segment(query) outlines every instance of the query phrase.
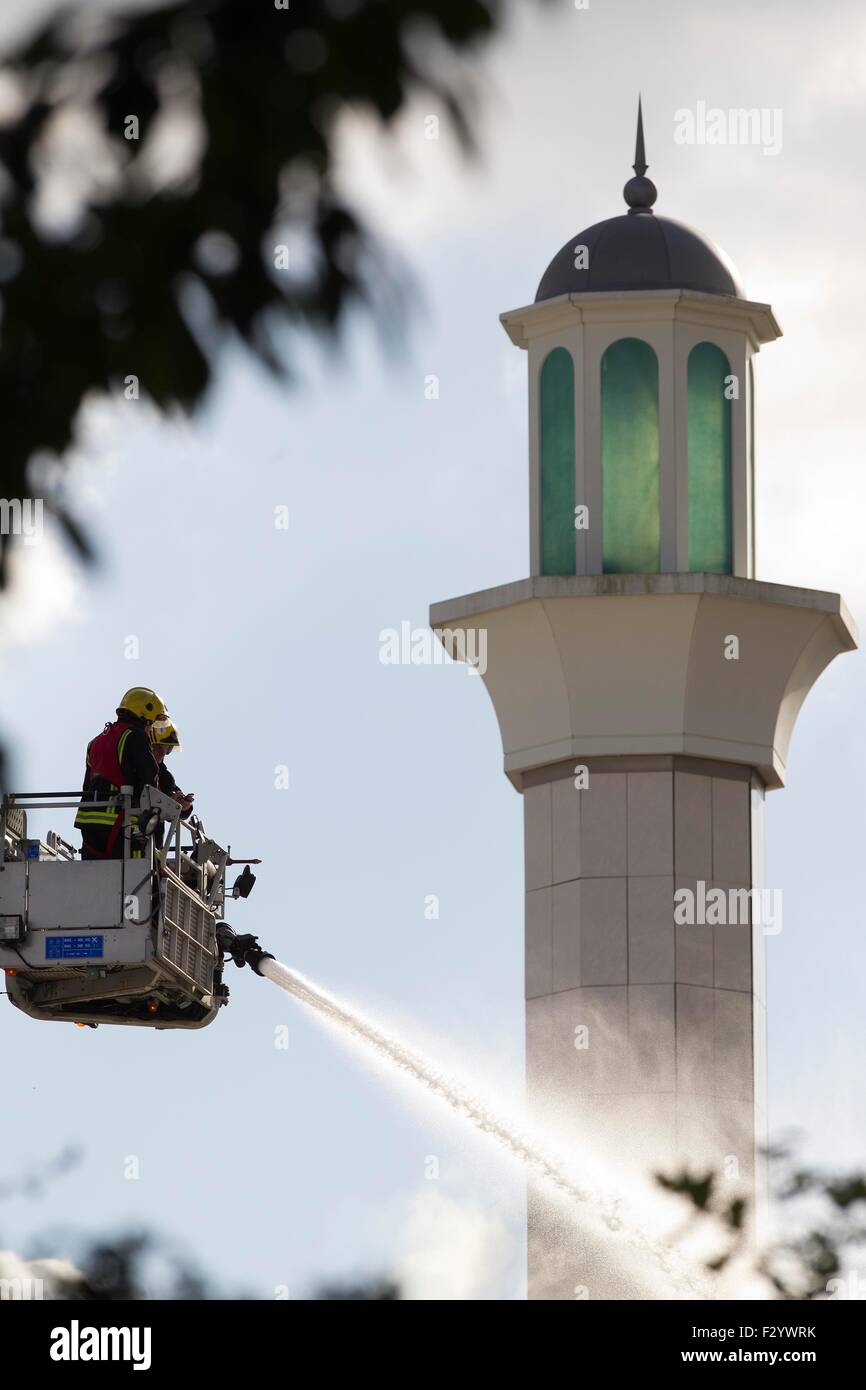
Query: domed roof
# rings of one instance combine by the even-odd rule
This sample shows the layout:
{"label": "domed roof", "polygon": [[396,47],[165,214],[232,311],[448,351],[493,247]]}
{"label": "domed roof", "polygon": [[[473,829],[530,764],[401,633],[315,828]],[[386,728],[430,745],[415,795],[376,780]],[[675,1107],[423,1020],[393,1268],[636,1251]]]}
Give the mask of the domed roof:
{"label": "domed roof", "polygon": [[[723,251],[701,234],[678,221],[654,215],[648,209],[638,215],[623,214],[597,223],[573,237],[554,258],[543,275],[535,298],[537,302],[568,293],[633,290],[684,289],[745,298],[734,267]],[[575,269],[576,247],[587,247],[587,268]]]}
{"label": "domed roof", "polygon": [[[569,293],[642,290],[683,289],[741,298],[745,296],[733,264],[723,251],[700,233],[679,222],[653,214],[652,205],[658,196],[654,184],[646,176],[641,108],[639,104],[635,175],[623,189],[629,212],[595,224],[571,238],[550,263],[541,280],[534,301],[539,302]],[[579,247],[586,247],[586,255],[579,254]]]}

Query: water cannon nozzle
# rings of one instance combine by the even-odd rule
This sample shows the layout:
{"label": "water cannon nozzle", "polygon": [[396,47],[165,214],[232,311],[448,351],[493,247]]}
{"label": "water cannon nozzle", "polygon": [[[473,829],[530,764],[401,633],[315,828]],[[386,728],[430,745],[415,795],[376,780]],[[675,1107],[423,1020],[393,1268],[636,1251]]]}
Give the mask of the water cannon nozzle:
{"label": "water cannon nozzle", "polygon": [[250,934],[237,934],[227,923],[221,922],[216,926],[216,936],[222,957],[229,956],[240,969],[247,964],[256,973],[261,975],[260,964],[265,959],[274,959],[273,955],[260,947],[257,936]]}

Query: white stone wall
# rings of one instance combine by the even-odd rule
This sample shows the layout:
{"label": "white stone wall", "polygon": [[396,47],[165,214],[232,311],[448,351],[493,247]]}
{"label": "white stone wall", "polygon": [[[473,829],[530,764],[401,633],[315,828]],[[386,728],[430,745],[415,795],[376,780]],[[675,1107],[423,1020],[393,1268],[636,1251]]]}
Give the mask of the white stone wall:
{"label": "white stone wall", "polygon": [[[676,925],[674,889],[698,886],[749,889],[753,883],[753,816],[760,818],[762,793],[747,768],[682,758],[596,759],[588,764],[589,786],[578,791],[571,764],[544,770],[525,787],[527,1092],[531,1115],[578,1157],[588,1147],[593,1158],[646,1173],[681,1166],[719,1171],[729,1188],[755,1199],[755,1143],[765,1144],[764,937],[753,925]],[[532,1197],[530,1224],[530,1297],[574,1297],[573,1288],[599,1276],[597,1262],[575,1247],[569,1233],[552,1234],[542,1203]]]}

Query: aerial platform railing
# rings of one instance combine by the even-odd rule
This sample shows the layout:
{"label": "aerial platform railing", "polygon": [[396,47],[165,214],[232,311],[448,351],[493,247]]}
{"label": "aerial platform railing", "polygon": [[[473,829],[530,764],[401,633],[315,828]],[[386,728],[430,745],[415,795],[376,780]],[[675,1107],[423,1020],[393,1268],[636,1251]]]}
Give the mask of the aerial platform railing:
{"label": "aerial platform railing", "polygon": [[[48,830],[45,840],[27,839],[27,812],[57,809],[69,809],[77,811],[82,801],[82,791],[62,792],[7,792],[0,803],[0,863],[27,858],[40,858],[42,849],[46,852],[46,858],[73,860],[76,853],[75,847],[54,831]],[[107,800],[88,802],[88,806],[95,810],[115,809],[119,803],[118,797]],[[132,788],[128,788],[129,798],[130,804]],[[124,805],[124,814],[128,808]]]}
{"label": "aerial platform railing", "polygon": [[93,800],[84,797],[81,791],[65,792],[11,792],[4,795],[0,812],[0,863],[19,858],[74,860],[77,852],[74,846],[53,830],[48,831],[44,840],[27,838],[27,812],[57,809],[78,811],[83,804],[89,811],[120,810],[122,815],[123,859],[140,859],[145,856],[137,851],[142,847],[133,841],[139,830],[138,818],[139,806],[135,803],[132,786],[123,786],[109,798]]}
{"label": "aerial platform railing", "polygon": [[28,838],[27,814],[38,811],[79,809],[83,804],[90,810],[120,810],[122,817],[123,861],[131,860],[146,873],[157,870],[161,878],[170,878],[199,899],[211,914],[221,912],[226,895],[246,897],[254,880],[246,868],[239,884],[226,888],[226,869],[233,864],[257,864],[258,859],[236,860],[231,858],[231,846],[225,849],[208,836],[200,819],[186,810],[174,798],[152,786],[145,787],[137,801],[130,786],[123,786],[108,799],[86,800],[80,791],[9,792],[0,801],[0,864],[24,859],[76,861],[77,849],[53,829],[46,832],[45,839]]}

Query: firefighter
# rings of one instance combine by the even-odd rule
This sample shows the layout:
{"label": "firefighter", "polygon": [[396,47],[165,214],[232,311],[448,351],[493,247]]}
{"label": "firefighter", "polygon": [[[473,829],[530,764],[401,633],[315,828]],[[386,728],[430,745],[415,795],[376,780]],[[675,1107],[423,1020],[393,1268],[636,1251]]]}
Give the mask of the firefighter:
{"label": "firefighter", "polygon": [[165,764],[165,760],[174,748],[180,751],[182,747],[177,730],[168,718],[164,717],[154,721],[151,731],[152,751],[158,765],[158,786],[160,791],[174,798],[181,806],[185,814],[192,810],[193,802],[193,793],[184,793],[178,786],[173,776]]}
{"label": "firefighter", "polygon": [[121,786],[132,786],[134,804],[139,800],[143,787],[158,785],[159,767],[153,753],[150,731],[154,721],[166,717],[166,705],[152,689],[134,686],[124,694],[116,710],[117,718],[88,744],[82,799],[74,824],[82,833],[82,860],[123,858],[122,808],[119,804],[89,809],[88,802],[115,802]]}

